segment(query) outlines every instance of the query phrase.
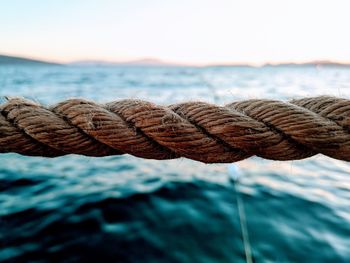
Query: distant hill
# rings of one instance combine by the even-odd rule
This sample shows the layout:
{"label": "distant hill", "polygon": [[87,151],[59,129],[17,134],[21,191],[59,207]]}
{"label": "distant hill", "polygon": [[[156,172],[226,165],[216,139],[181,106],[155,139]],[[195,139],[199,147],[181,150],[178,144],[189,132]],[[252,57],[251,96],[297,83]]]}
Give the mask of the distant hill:
{"label": "distant hill", "polygon": [[[187,66],[192,66],[183,64],[170,62],[157,59],[153,58],[147,58],[135,60],[125,61],[115,61],[93,60],[85,60],[77,61],[65,64],[60,64],[47,61],[44,61],[26,58],[16,56],[0,55],[0,66],[3,65],[68,65],[91,66],[145,66],[143,67],[152,66],[166,67]],[[316,67],[318,68],[323,67],[343,67],[350,68],[350,64],[334,62],[335,61],[320,60],[316,61],[311,61],[303,63],[267,63],[259,67]],[[249,64],[213,64],[211,65],[207,65],[207,67],[257,67]]]}
{"label": "distant hill", "polygon": [[318,60],[320,61],[313,61],[302,63],[286,63],[272,64],[268,63],[263,66],[266,67],[281,67],[279,66],[288,67],[330,67],[350,67],[350,64],[334,62],[332,61],[322,60]]}
{"label": "distant hill", "polygon": [[301,63],[285,62],[287,63],[267,63],[259,66],[255,66],[250,64],[220,64],[208,65],[211,67],[252,67],[256,68],[267,67],[288,67],[293,68],[310,67],[314,67],[318,68],[327,67],[346,68],[350,68],[350,64],[324,60],[318,60],[316,61],[312,61]]}
{"label": "distant hill", "polygon": [[117,65],[124,66],[181,66],[181,64],[174,63],[162,61],[162,60],[151,58],[147,58],[143,59],[134,60],[126,61],[113,61],[93,60],[88,60],[76,61],[69,64],[74,65],[82,65],[82,66],[86,65],[90,66],[101,65],[114,65],[119,66]]}
{"label": "distant hill", "polygon": [[0,65],[58,65],[60,64],[44,61],[31,59],[19,57],[14,56],[0,55]]}

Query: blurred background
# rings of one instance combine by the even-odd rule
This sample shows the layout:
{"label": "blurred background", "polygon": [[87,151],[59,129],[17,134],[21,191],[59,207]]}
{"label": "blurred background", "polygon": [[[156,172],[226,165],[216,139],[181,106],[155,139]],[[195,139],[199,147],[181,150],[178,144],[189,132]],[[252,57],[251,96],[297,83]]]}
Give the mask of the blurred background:
{"label": "blurred background", "polygon": [[[0,262],[250,262],[348,262],[350,258],[350,167],[348,163],[318,155],[305,160],[284,162],[265,160],[255,157],[233,164],[206,164],[184,159],[160,161],[138,159],[128,155],[95,158],[71,155],[52,159],[27,157],[14,154],[0,154]],[[200,100],[222,105],[237,100],[256,98],[270,98],[284,100],[309,96],[328,95],[350,98],[350,37],[348,33],[350,3],[346,1],[205,0],[172,1],[168,0],[72,1],[15,0],[0,2],[0,102],[5,102],[4,96],[22,96],[49,106],[67,98],[80,97],[103,103],[126,98],[139,98],[163,105],[192,100]],[[231,179],[240,176],[238,181]]]}

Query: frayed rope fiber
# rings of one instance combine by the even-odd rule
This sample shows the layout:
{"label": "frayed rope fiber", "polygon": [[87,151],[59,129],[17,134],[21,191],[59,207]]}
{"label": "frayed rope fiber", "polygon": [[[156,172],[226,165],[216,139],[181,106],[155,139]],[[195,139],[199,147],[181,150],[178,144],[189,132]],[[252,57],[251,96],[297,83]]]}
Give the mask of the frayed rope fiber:
{"label": "frayed rope fiber", "polygon": [[225,106],[219,106],[203,102],[189,102],[165,106],[161,106],[145,101],[129,99],[103,104],[99,104],[81,99],[72,99],[61,102],[51,107],[45,107],[32,101],[21,98],[13,98],[0,105],[0,153],[15,152],[23,155],[53,157],[69,154],[77,154],[89,156],[103,156],[127,154],[149,159],[170,159],[184,157],[206,163],[229,163],[238,161],[254,155],[273,160],[294,160],[306,158],[319,153],[338,159],[350,161],[350,100],[334,97],[322,96],[288,101],[256,99],[234,102]]}

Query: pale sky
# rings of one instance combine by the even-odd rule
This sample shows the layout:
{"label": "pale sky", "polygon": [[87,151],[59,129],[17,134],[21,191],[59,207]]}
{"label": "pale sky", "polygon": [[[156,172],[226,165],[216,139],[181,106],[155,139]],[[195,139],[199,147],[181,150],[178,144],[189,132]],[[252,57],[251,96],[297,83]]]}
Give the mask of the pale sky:
{"label": "pale sky", "polygon": [[300,62],[314,60],[331,60],[350,63],[350,0],[344,0],[133,0],[6,0],[0,0],[0,53],[24,56],[61,62],[90,59],[109,60],[124,60],[153,57],[168,61],[195,64],[238,63],[249,63],[258,64],[268,62]]}

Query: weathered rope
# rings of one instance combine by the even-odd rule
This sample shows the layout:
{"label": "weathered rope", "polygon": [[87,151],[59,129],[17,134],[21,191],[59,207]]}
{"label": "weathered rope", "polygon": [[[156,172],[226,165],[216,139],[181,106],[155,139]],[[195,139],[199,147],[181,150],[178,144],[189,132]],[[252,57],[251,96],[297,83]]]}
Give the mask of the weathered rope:
{"label": "weathered rope", "polygon": [[226,163],[238,161],[254,155],[273,160],[293,160],[306,158],[319,153],[338,159],[350,161],[350,100],[339,98],[322,96],[285,102],[259,99],[235,102],[222,107],[202,102],[192,102],[163,106],[140,100],[125,100],[104,104],[100,104],[80,99],[67,100],[48,108],[31,101],[20,98],[10,99],[0,106],[0,153],[13,152],[25,155],[53,157],[68,154],[78,154],[90,156],[103,156],[125,154],[152,159],[169,159],[183,157],[207,163]]}

